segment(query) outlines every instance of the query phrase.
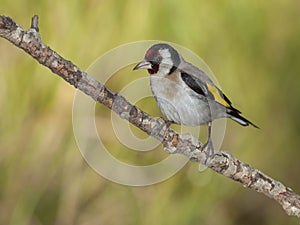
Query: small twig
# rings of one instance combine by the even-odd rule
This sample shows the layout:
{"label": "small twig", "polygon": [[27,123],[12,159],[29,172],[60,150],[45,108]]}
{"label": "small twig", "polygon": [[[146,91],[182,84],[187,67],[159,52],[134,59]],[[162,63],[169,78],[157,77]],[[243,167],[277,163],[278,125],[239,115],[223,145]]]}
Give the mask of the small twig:
{"label": "small twig", "polygon": [[38,16],[36,15],[35,14],[32,18],[31,27],[33,30],[34,28],[36,32],[39,32],[38,23]]}
{"label": "small twig", "polygon": [[61,77],[69,83],[97,101],[103,104],[115,112],[121,117],[160,141],[164,146],[165,151],[170,154],[178,153],[187,156],[190,160],[198,162],[225,176],[242,184],[243,186],[264,194],[280,203],[288,215],[300,217],[300,196],[287,187],[256,169],[242,162],[227,152],[221,151],[217,151],[213,156],[209,157],[209,154],[202,147],[203,145],[193,135],[180,134],[169,128],[167,122],[160,118],[154,118],[128,102],[124,97],[106,87],[88,75],[71,62],[63,58],[49,47],[43,43],[38,32],[38,17],[34,16],[32,19],[31,29],[25,30],[16,24],[11,18],[4,16],[0,16],[0,36],[6,39],[18,47],[22,49],[44,66],[48,67],[51,71]]}

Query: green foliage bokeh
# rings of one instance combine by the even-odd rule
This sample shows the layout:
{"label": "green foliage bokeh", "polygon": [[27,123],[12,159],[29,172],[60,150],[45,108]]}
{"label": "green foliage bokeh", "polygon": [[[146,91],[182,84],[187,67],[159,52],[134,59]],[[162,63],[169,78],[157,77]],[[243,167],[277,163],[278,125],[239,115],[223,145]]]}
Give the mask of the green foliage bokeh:
{"label": "green foliage bokeh", "polygon": [[[1,14],[12,17],[18,24],[27,29],[34,14],[38,14],[40,31],[43,41],[64,57],[70,60],[84,70],[98,57],[116,46],[134,41],[155,39],[177,43],[194,51],[210,66],[226,95],[232,98],[234,105],[243,111],[244,115],[259,125],[262,129],[244,128],[230,121],[227,125],[227,130],[222,148],[230,151],[241,160],[252,165],[300,193],[299,165],[300,102],[300,4],[297,0],[251,1],[195,1],[148,0],[72,1],[0,0]],[[258,193],[245,189],[240,185],[209,170],[199,172],[196,163],[189,163],[178,173],[167,181],[147,187],[129,187],[116,184],[101,177],[86,164],[77,147],[72,128],[72,103],[75,89],[7,41],[0,38],[0,224],[144,224],[220,224],[224,225],[239,224],[260,224],[285,225],[299,224],[296,218],[288,217],[277,203]],[[123,146],[108,138],[107,146],[112,146],[120,157],[127,157]],[[129,81],[124,78],[116,84],[110,82],[110,87],[116,90]],[[166,157],[161,146],[150,154]],[[97,110],[100,115],[104,107],[98,106]],[[152,112],[159,115],[156,107]],[[136,159],[144,157],[131,156]]]}

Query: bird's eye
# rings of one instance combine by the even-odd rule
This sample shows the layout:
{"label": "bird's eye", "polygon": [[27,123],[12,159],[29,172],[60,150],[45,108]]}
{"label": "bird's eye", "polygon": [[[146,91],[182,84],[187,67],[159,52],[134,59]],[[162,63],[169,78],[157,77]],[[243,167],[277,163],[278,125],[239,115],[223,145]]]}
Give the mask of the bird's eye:
{"label": "bird's eye", "polygon": [[151,61],[153,62],[151,62],[152,68],[150,69],[148,69],[149,74],[152,74],[150,75],[155,74],[158,72],[159,68],[159,64],[156,62]]}

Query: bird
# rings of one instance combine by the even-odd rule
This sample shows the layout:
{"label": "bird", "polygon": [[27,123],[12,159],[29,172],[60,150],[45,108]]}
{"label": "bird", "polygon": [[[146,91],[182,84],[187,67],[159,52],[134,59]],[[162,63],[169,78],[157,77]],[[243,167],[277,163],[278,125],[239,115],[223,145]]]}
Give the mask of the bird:
{"label": "bird", "polygon": [[243,126],[250,126],[260,128],[241,115],[241,111],[233,107],[232,103],[226,95],[222,91],[210,78],[204,71],[188,62],[179,54],[177,50],[167,43],[159,43],[153,45],[147,50],[143,60],[136,65],[132,70],[146,69],[150,75],[150,84],[152,93],[162,113],[167,117],[169,126],[174,123],[175,124],[190,126],[194,126],[207,125],[208,129],[208,137],[207,142],[203,145],[203,149],[208,148],[209,151],[214,151],[211,135],[212,125],[213,121],[220,118],[229,118]]}

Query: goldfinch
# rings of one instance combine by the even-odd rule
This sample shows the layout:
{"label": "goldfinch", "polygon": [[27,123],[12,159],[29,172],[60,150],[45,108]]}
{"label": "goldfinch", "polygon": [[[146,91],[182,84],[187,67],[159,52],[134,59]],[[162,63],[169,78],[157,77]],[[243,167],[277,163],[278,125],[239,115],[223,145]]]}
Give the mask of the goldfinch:
{"label": "goldfinch", "polygon": [[160,43],[154,45],[148,49],[143,60],[134,67],[134,70],[141,69],[147,69],[150,75],[150,82],[152,93],[162,113],[166,116],[170,123],[182,124],[188,126],[208,125],[208,141],[204,144],[203,148],[209,147],[213,151],[213,145],[211,139],[211,131],[212,121],[219,118],[229,118],[244,126],[252,125],[254,127],[258,128],[257,126],[242,116],[240,111],[232,106],[231,102],[226,96],[213,82],[205,72],[191,64],[185,61],[183,57],[169,44]]}

